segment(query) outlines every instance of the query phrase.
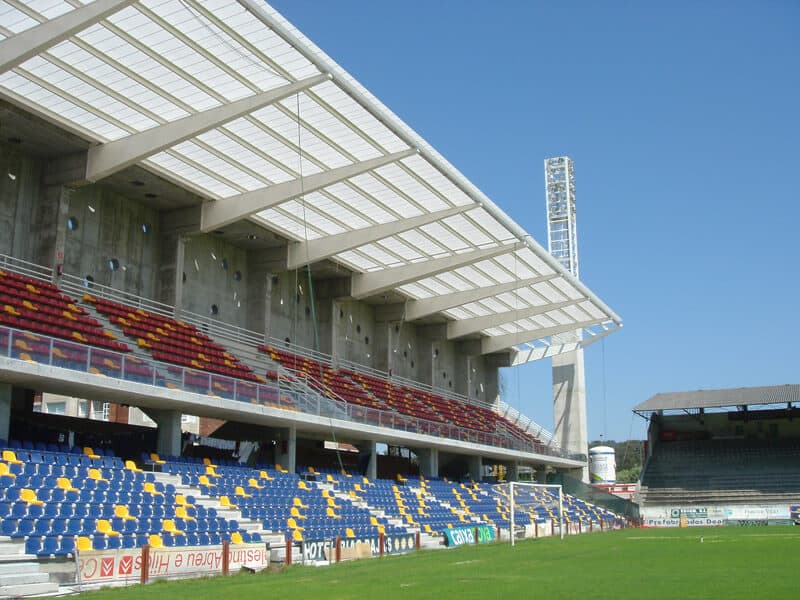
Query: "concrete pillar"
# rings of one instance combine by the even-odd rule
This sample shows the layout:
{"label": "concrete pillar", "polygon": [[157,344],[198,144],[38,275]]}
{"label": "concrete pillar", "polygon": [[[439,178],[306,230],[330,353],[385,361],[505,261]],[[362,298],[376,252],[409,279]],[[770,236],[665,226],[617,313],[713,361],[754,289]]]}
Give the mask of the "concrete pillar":
{"label": "concrete pillar", "polygon": [[292,426],[281,431],[281,435],[275,450],[276,463],[281,465],[285,469],[292,473],[296,472],[297,468],[296,460],[297,440],[296,427]]}
{"label": "concrete pillar", "polygon": [[0,439],[7,440],[9,439],[11,413],[12,395],[12,388],[11,384],[5,383],[0,383]]}
{"label": "concrete pillar", "polygon": [[377,478],[377,446],[375,440],[365,440],[357,444],[359,451],[359,465],[362,466],[362,471],[365,476],[372,480]]}
{"label": "concrete pillar", "polygon": [[66,223],[69,211],[69,200],[70,190],[61,185],[58,201],[58,208],[55,227],[55,236],[52,278],[52,283],[58,285],[60,278],[59,268],[63,265],[66,240]]}
{"label": "concrete pillar", "polygon": [[148,408],[142,410],[157,424],[157,451],[160,455],[173,456],[180,456],[182,448],[181,441],[181,412],[173,410],[157,409]]}
{"label": "concrete pillar", "polygon": [[264,304],[264,342],[269,343],[271,323],[272,292],[273,282],[272,283],[273,274],[269,272],[265,273]]}
{"label": "concrete pillar", "polygon": [[414,450],[419,460],[420,474],[427,478],[437,478],[439,475],[439,451],[435,448],[420,448]]}
{"label": "concrete pillar", "polygon": [[174,315],[176,319],[180,319],[183,302],[183,278],[185,263],[185,252],[186,238],[180,234],[177,239],[175,264],[174,301]]}
{"label": "concrete pillar", "polygon": [[[583,455],[585,460],[588,453],[588,435],[586,415],[586,395],[583,348],[576,351],[555,356],[552,360],[554,417],[555,423],[554,432],[562,447],[571,453]],[[588,484],[588,463],[582,470],[581,480]]]}
{"label": "concrete pillar", "polygon": [[469,468],[469,472],[470,478],[474,481],[482,481],[483,475],[483,464],[481,456],[471,456],[468,460]]}

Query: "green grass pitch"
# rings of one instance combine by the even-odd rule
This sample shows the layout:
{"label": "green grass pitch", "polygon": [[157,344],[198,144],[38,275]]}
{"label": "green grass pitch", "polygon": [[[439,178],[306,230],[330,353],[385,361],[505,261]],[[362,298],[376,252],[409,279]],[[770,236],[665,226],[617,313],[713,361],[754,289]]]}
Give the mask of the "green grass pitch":
{"label": "green grass pitch", "polygon": [[554,539],[527,540],[512,547],[507,543],[414,553],[409,555],[357,561],[321,568],[293,566],[284,570],[220,578],[186,580],[87,592],[79,596],[88,600],[164,599],[211,600],[232,598],[238,600],[277,598],[282,600],[305,599],[387,600],[394,598],[432,599],[487,598],[509,599],[524,598],[612,598],[616,600],[651,598],[768,598],[800,598],[797,563],[800,556],[800,527],[729,528],[633,529],[568,537],[564,542]]}

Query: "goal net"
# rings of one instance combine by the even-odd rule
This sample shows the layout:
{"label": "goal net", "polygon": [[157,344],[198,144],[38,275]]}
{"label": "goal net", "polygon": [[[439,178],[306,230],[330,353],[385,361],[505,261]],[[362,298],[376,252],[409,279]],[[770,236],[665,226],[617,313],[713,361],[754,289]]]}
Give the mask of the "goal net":
{"label": "goal net", "polygon": [[528,531],[539,531],[535,528],[544,526],[557,527],[562,540],[565,534],[564,507],[563,491],[561,485],[523,482],[510,482],[508,487],[510,527],[510,536],[512,547],[517,538],[525,538]]}

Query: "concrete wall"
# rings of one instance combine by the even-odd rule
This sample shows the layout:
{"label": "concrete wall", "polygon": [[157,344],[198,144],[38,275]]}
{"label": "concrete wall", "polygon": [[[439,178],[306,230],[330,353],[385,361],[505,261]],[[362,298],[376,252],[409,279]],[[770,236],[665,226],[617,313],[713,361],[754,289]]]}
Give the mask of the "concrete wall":
{"label": "concrete wall", "polygon": [[376,355],[375,333],[378,328],[375,322],[373,307],[354,300],[344,299],[336,299],[332,305],[332,316],[333,354],[338,359],[359,363],[371,367],[375,365]]}
{"label": "concrete wall", "polygon": [[[284,341],[288,339],[290,343],[314,349],[318,337],[320,352],[331,353],[332,349],[330,335],[332,303],[329,299],[315,297],[315,303],[312,311],[311,298],[306,273],[293,271],[274,274],[271,279],[270,306],[268,332],[271,337]],[[315,330],[315,314],[316,316],[316,333]]]}
{"label": "concrete wall", "polygon": [[[186,276],[183,284],[181,309],[201,315],[214,317],[220,321],[244,327],[247,327],[247,304],[248,294],[247,251],[217,238],[212,234],[187,236],[184,243],[184,262],[182,271]],[[216,305],[216,315],[211,309]],[[174,236],[170,236],[171,243]]]}
{"label": "concrete wall", "polygon": [[43,200],[42,195],[41,181],[42,166],[40,162],[18,152],[14,146],[0,144],[0,253],[37,263],[34,251],[38,237],[34,225],[34,216]]}
{"label": "concrete wall", "polygon": [[[66,208],[67,218],[77,219],[77,229],[69,230],[64,224],[58,223],[59,227],[64,226],[64,272],[81,277],[90,276],[97,283],[149,298],[156,298],[156,266],[159,262],[158,212],[100,186],[87,186],[73,190],[69,194]],[[120,267],[113,271],[108,264],[114,258]]]}

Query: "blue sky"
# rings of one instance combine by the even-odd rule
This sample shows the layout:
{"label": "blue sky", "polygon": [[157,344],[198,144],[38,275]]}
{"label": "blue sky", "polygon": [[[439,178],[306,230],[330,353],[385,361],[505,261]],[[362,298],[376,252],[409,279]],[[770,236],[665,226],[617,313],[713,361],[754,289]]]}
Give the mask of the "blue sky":
{"label": "blue sky", "polygon": [[[542,159],[567,154],[575,160],[582,280],[624,318],[625,328],[586,350],[589,437],[623,439],[644,435],[645,421],[632,415],[630,408],[658,392],[800,382],[797,347],[800,291],[798,233],[800,222],[800,1],[608,2],[338,1],[280,0],[271,4],[428,141],[546,247]],[[546,426],[553,427],[550,362],[542,361],[506,372],[506,401]]]}

